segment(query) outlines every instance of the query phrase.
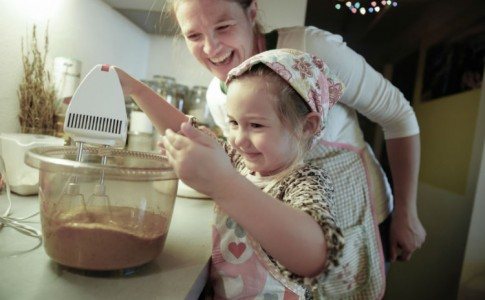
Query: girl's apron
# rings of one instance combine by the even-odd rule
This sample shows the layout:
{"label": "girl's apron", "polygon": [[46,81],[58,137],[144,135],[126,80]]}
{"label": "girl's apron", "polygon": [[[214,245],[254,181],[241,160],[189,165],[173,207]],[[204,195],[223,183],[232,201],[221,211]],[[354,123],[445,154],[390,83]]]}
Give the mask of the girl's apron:
{"label": "girl's apron", "polygon": [[[339,266],[334,267],[326,277],[322,277],[317,291],[320,299],[382,299],[385,289],[385,280],[384,261],[378,228],[373,206],[371,181],[365,166],[371,158],[365,150],[340,144],[333,144],[323,141],[311,153],[317,153],[319,158],[310,161],[325,168],[332,178],[336,190],[334,212],[338,223],[344,234],[345,244]],[[240,226],[216,207],[216,218],[213,228],[213,249],[211,267],[211,279],[214,290],[214,299],[305,299],[305,289],[282,276],[258,243],[251,238]],[[268,192],[273,185],[266,187],[263,191]]]}
{"label": "girl's apron", "polygon": [[381,243],[374,206],[372,191],[379,187],[372,187],[369,172],[366,167],[370,162],[371,157],[365,150],[346,145],[321,141],[311,153],[318,158],[311,160],[313,164],[319,165],[327,170],[334,184],[336,193],[334,211],[338,224],[343,232],[345,244],[339,266],[335,267],[319,284],[319,295],[324,299],[379,299],[383,297],[385,289],[385,280],[384,261]]}
{"label": "girl's apron", "polygon": [[[250,236],[238,224],[216,206],[215,211],[215,221],[213,227],[213,246],[211,264],[211,280],[214,291],[214,299],[243,299],[282,300],[305,299],[305,295],[306,289],[295,283],[289,281],[280,273],[267,255],[258,243]],[[262,190],[266,193],[274,184],[270,184]]]}

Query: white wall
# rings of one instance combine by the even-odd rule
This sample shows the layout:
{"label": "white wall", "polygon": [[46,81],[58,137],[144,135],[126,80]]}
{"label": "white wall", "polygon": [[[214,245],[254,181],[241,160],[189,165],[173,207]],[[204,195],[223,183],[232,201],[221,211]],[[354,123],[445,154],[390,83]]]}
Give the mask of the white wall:
{"label": "white wall", "polygon": [[477,288],[478,287],[473,285],[479,284],[482,298],[485,294],[485,235],[482,231],[485,226],[485,146],[482,151],[481,158],[480,173],[477,184],[477,190],[474,199],[474,203],[466,247],[465,254],[461,276],[459,299],[467,299],[472,292],[471,287]]}
{"label": "white wall", "polygon": [[476,280],[480,280],[481,290],[481,296],[485,296],[485,234],[482,232],[485,227],[485,136],[485,76],[482,82],[482,86],[475,138],[469,177],[472,179],[468,187],[468,192],[473,195],[473,203],[470,224],[461,275],[460,290],[459,297],[466,300],[470,295],[469,286]]}
{"label": "white wall", "polygon": [[147,71],[147,78],[151,78],[155,75],[164,75],[174,77],[177,82],[191,87],[196,85],[207,86],[212,78],[210,72],[200,65],[194,57],[189,52],[184,40],[180,38],[176,38],[165,36],[158,36],[152,35],[151,39],[149,59],[149,63]]}
{"label": "white wall", "polygon": [[29,41],[32,24],[37,24],[38,30],[38,40],[42,42],[48,18],[49,22],[49,41],[48,66],[52,67],[53,59],[58,56],[70,57],[82,61],[81,78],[96,64],[101,63],[116,64],[128,70],[136,77],[145,77],[146,73],[150,43],[150,37],[117,12],[100,0],[0,0],[0,132],[18,132],[19,126],[17,118],[18,112],[18,98],[16,92],[23,73],[21,61],[21,39]]}

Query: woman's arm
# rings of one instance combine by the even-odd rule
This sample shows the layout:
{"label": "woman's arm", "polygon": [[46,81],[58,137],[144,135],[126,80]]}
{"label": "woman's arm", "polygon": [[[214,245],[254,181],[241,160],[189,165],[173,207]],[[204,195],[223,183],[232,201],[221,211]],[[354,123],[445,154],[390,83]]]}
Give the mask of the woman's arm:
{"label": "woman's arm", "polygon": [[158,132],[162,134],[169,128],[175,131],[179,130],[181,124],[188,121],[188,117],[174,107],[149,87],[132,77],[121,69],[117,67],[115,68],[121,83],[124,94],[131,96],[140,108],[146,114],[158,131]]}
{"label": "woman's arm", "polygon": [[426,233],[418,217],[416,201],[420,159],[420,139],[418,135],[407,137],[386,140],[387,151],[393,180],[393,188],[395,205],[391,225],[390,250],[391,260],[409,260],[413,252],[421,247],[426,237]]}
{"label": "woman's arm", "polygon": [[[391,243],[391,259],[409,260],[413,251],[421,246],[425,239],[426,234],[417,214],[416,198],[420,156],[419,128],[416,116],[412,108],[401,92],[366,62],[364,58],[348,47],[341,37],[315,28],[306,28],[305,33],[305,42],[308,49],[318,54],[329,66],[345,84],[346,89],[340,102],[354,109],[382,127],[385,135],[389,161],[394,184],[395,209],[391,223],[390,239]],[[348,126],[348,124],[335,124],[339,126]],[[335,125],[329,123],[329,128]]]}

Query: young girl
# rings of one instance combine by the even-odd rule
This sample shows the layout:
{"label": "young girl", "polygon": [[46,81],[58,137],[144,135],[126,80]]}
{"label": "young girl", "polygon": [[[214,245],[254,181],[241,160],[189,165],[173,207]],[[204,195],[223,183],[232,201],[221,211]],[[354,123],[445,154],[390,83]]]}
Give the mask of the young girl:
{"label": "young girl", "polygon": [[197,129],[197,121],[180,113],[139,82],[117,68],[124,91],[132,96],[159,129],[165,131],[163,145],[167,156],[179,177],[191,187],[210,196],[216,202],[216,217],[213,229],[213,250],[211,264],[211,281],[215,298],[309,299],[318,289],[318,280],[327,277],[333,267],[338,265],[343,246],[343,238],[332,212],[334,188],[326,172],[320,168],[303,162],[303,158],[317,137],[323,133],[329,109],[340,99],[341,93],[329,93],[331,86],[340,85],[339,80],[331,75],[323,61],[300,51],[281,49],[261,53],[247,60],[229,73],[227,110],[230,127],[228,143],[219,141]]}

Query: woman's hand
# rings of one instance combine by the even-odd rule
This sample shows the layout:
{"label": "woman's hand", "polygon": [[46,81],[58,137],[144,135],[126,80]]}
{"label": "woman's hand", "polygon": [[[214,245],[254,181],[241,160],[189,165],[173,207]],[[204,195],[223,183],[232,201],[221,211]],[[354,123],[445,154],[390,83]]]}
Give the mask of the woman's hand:
{"label": "woman's hand", "polygon": [[414,251],[419,250],[426,239],[426,232],[417,215],[416,210],[395,209],[392,216],[390,232],[390,258],[393,262],[397,260],[404,261],[409,261]]}
{"label": "woman's hand", "polygon": [[169,161],[180,179],[185,183],[198,191],[207,195],[213,198],[217,191],[224,188],[226,181],[234,178],[237,173],[230,161],[227,155],[216,140],[187,123],[182,123],[179,134],[175,133],[171,129],[166,130],[163,142],[163,146]]}

